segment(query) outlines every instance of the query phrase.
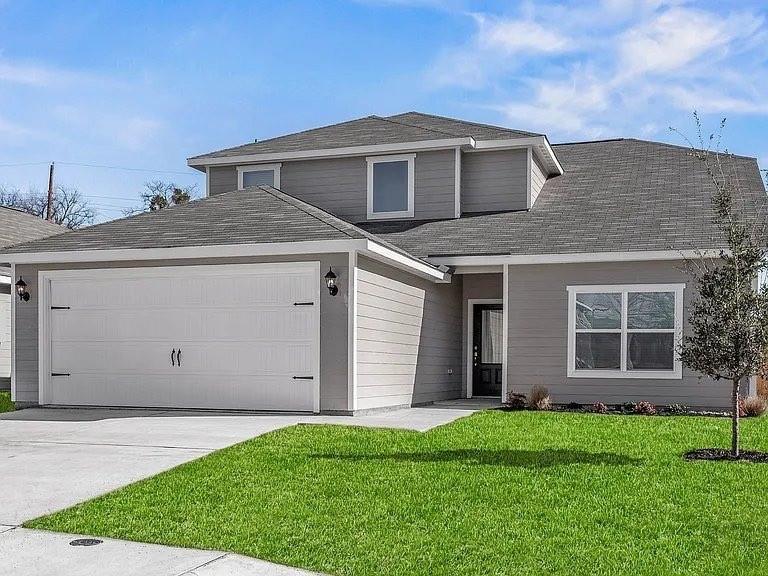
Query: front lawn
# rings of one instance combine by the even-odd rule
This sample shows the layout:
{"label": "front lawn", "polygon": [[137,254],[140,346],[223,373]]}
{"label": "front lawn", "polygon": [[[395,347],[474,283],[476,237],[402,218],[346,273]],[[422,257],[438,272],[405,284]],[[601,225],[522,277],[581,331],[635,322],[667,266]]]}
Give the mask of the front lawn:
{"label": "front lawn", "polygon": [[[554,575],[768,574],[768,556],[765,552],[765,527],[768,520],[768,465],[722,462],[684,462],[680,455],[691,448],[728,445],[729,420],[694,417],[654,417],[488,411],[426,433],[333,426],[305,425],[281,430],[219,452],[65,511],[27,523],[30,527],[175,545],[232,551],[280,563],[338,575]],[[743,422],[744,448],[768,450],[768,419]]]}
{"label": "front lawn", "polygon": [[0,391],[0,413],[14,411],[14,405],[11,401],[11,393],[6,391]]}

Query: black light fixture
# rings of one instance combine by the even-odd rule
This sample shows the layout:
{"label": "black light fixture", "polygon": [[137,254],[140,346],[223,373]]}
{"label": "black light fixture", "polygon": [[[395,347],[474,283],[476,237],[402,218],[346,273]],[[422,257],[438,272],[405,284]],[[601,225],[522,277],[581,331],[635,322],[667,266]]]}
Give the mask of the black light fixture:
{"label": "black light fixture", "polygon": [[19,280],[15,283],[16,290],[20,300],[25,301],[29,301],[30,295],[27,289],[27,285],[22,276],[19,276]]}
{"label": "black light fixture", "polygon": [[336,284],[337,275],[333,271],[329,266],[329,272],[324,276],[326,283],[330,296],[334,296],[338,294],[338,287]]}

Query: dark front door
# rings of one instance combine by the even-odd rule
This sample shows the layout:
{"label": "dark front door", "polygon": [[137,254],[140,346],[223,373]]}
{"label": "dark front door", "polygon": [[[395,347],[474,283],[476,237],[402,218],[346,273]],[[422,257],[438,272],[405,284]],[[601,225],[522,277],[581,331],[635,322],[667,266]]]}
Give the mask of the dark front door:
{"label": "dark front door", "polygon": [[503,309],[501,304],[475,304],[473,312],[473,369],[472,396],[501,396],[503,333]]}

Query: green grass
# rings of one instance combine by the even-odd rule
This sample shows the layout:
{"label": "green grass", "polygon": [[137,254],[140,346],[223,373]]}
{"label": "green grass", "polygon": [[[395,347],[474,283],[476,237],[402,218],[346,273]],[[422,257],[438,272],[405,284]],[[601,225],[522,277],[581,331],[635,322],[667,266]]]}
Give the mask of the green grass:
{"label": "green grass", "polygon": [[11,401],[11,393],[6,391],[0,391],[0,413],[13,411],[15,409],[14,405]]}
{"label": "green grass", "polygon": [[[234,551],[284,564],[340,575],[611,575],[768,574],[765,536],[768,519],[768,465],[724,462],[684,462],[680,454],[695,447],[727,446],[729,420],[687,417],[649,417],[489,411],[425,433],[336,426],[305,425],[281,430],[224,450],[68,510],[27,523],[30,527],[182,546]],[[768,451],[768,419],[743,422],[744,446]]]}

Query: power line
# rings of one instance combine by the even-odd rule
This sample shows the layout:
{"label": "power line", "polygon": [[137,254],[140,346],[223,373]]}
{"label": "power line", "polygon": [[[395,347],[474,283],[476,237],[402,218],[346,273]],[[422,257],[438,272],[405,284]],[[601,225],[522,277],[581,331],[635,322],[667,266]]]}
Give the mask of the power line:
{"label": "power line", "polygon": [[[85,163],[57,161],[56,163],[60,165],[84,167],[102,169],[121,170],[126,171],[165,174],[169,174],[189,176],[193,176],[198,175],[191,169],[188,171],[168,170],[164,170],[124,166],[108,165]],[[33,166],[46,165],[51,164],[48,162],[23,162],[21,163],[4,163],[0,164],[0,168],[11,167]]]}

